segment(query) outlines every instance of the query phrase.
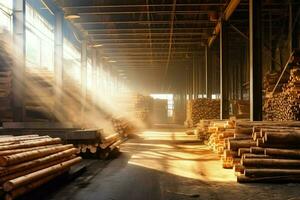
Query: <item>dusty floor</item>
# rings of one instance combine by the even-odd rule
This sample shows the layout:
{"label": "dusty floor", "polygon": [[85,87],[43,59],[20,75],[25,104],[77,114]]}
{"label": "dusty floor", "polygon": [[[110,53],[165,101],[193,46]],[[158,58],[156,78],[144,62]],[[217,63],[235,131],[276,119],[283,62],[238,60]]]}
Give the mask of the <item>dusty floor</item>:
{"label": "dusty floor", "polygon": [[128,140],[122,147],[122,154],[115,160],[104,162],[97,161],[92,164],[87,172],[81,177],[49,196],[43,196],[42,199],[51,200],[161,200],[183,200],[187,199],[204,200],[264,200],[268,199],[273,200],[300,200],[300,184],[240,184],[236,183],[235,178],[231,170],[225,170],[221,168],[221,164],[216,155],[211,153],[206,147],[195,142],[195,136],[187,136],[182,130],[168,129],[162,129],[160,130],[151,130],[140,133],[137,138]]}

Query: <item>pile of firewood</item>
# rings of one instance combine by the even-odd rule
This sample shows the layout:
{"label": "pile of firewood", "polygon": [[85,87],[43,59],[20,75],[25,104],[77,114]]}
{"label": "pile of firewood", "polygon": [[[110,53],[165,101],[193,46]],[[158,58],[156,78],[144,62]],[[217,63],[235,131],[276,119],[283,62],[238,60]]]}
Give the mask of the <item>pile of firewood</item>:
{"label": "pile of firewood", "polygon": [[9,49],[7,46],[7,41],[5,41],[6,37],[2,37],[2,34],[0,34],[0,122],[3,122],[12,121],[13,117],[12,104],[12,79],[13,75],[11,67],[13,66],[13,59],[10,54]]}
{"label": "pile of firewood", "polygon": [[185,123],[186,126],[188,127],[192,127],[196,125],[200,120],[205,119],[218,119],[220,116],[220,101],[218,100],[204,99],[197,99],[193,100],[189,100],[187,103],[187,117]]}
{"label": "pile of firewood", "polygon": [[299,141],[300,137],[300,122],[274,122],[268,121],[260,122],[238,121],[234,129],[224,129],[221,131],[217,131],[211,136],[209,145],[220,155],[224,168],[233,168],[237,176],[237,182],[262,182],[285,181],[299,181],[300,169],[299,171],[300,161]]}
{"label": "pile of firewood", "polygon": [[282,89],[283,91],[279,93],[275,94],[270,98],[266,100],[266,102],[264,106],[265,118],[267,120],[279,121],[292,120],[300,120],[300,69],[296,68],[297,69],[292,69],[290,72],[290,78],[287,84],[284,85]]}
{"label": "pile of firewood", "polygon": [[66,173],[70,168],[72,166],[80,162],[81,158],[76,156],[75,154],[77,150],[71,145],[62,145],[60,138],[52,138],[48,136],[28,135],[22,136],[0,136],[0,184],[6,196],[5,198],[9,200],[14,199],[48,182],[56,177]]}
{"label": "pile of firewood", "polygon": [[53,109],[54,105],[54,73],[45,69],[32,68],[26,70],[26,75],[27,79],[26,80],[27,88],[31,88],[26,91],[25,101],[26,121],[35,121],[46,122],[54,119],[51,113]]}
{"label": "pile of firewood", "polygon": [[128,120],[124,118],[114,118],[113,120],[112,118],[112,122],[115,132],[116,132],[121,135],[121,136],[126,137],[130,134],[133,133],[136,128],[134,127],[133,123]]}

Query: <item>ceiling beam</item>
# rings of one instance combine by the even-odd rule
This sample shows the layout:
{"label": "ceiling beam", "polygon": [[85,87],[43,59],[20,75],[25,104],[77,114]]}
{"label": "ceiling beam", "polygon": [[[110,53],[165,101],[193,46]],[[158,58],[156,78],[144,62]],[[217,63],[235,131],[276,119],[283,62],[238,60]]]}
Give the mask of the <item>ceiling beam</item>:
{"label": "ceiling beam", "polygon": [[[141,20],[120,21],[101,21],[97,20],[93,21],[77,20],[72,21],[76,24],[84,25],[97,24],[145,24],[143,25],[152,24],[169,24],[170,22],[166,20],[155,21]],[[216,23],[208,20],[177,20],[173,22],[175,23],[173,24],[214,24]]]}
{"label": "ceiling beam", "polygon": [[240,3],[240,0],[230,0],[230,1],[223,14],[222,17],[217,24],[213,32],[211,37],[210,37],[208,41],[208,44],[210,47],[220,32],[221,25],[221,21],[220,20],[228,21],[231,16],[236,9]]}

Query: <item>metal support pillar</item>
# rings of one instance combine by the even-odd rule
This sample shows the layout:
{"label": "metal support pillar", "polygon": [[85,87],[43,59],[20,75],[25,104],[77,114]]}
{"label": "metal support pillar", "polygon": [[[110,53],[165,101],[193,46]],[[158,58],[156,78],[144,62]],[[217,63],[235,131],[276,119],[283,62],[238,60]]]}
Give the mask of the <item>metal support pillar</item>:
{"label": "metal support pillar", "polygon": [[62,103],[63,79],[63,21],[64,17],[63,12],[59,11],[55,13],[55,18],[54,39],[54,63],[55,83],[55,105],[54,110],[56,117],[60,118],[59,115],[61,115]]}
{"label": "metal support pillar", "polygon": [[209,66],[209,59],[210,53],[207,45],[205,48],[205,90],[206,98],[211,99],[211,83],[212,85],[211,78],[211,66]]}
{"label": "metal support pillar", "polygon": [[98,49],[94,48],[92,50],[92,96],[94,106],[96,104],[97,96],[97,50]]}
{"label": "metal support pillar", "polygon": [[14,121],[24,121],[25,115],[24,100],[25,70],[25,58],[26,46],[25,23],[25,0],[13,0],[13,36],[15,47],[15,52],[18,58],[18,63],[14,69],[14,77],[13,82],[14,80],[13,89],[14,93],[13,104],[14,110],[13,115]]}
{"label": "metal support pillar", "polygon": [[84,116],[86,103],[87,89],[87,41],[85,40],[83,40],[81,46],[81,115],[82,123],[84,120]]}
{"label": "metal support pillar", "polygon": [[249,46],[250,70],[250,119],[253,121],[257,121],[262,120],[262,46],[262,42],[261,19],[261,0],[249,0],[249,34],[250,38],[249,42],[250,42]]}
{"label": "metal support pillar", "polygon": [[192,96],[193,98],[191,99],[196,99],[196,65],[195,60],[195,56],[193,53],[193,58],[192,63],[193,61],[192,66]]}
{"label": "metal support pillar", "polygon": [[227,39],[228,29],[227,31],[228,26],[226,22],[222,22],[221,24],[220,31],[220,118],[221,120],[226,119],[229,117],[229,111],[228,92],[228,83],[227,79],[228,60],[228,56],[226,46],[228,38]]}

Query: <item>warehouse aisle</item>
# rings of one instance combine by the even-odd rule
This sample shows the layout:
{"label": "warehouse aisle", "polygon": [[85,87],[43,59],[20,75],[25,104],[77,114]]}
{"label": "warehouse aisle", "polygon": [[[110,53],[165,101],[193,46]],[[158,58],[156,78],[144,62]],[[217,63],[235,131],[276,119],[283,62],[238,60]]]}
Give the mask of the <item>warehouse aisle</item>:
{"label": "warehouse aisle", "polygon": [[181,129],[157,129],[142,132],[122,145],[122,154],[116,159],[109,162],[104,165],[100,162],[94,165],[84,177],[79,178],[52,196],[44,199],[59,200],[148,200],[158,200],[163,199],[172,200],[193,199],[210,200],[252,199],[254,194],[256,199],[289,199],[296,200],[300,194],[298,184],[276,185],[261,184],[251,185],[242,185],[236,183],[232,171],[222,169],[221,164],[216,155],[211,153],[206,147],[197,143],[195,136],[189,136]]}

